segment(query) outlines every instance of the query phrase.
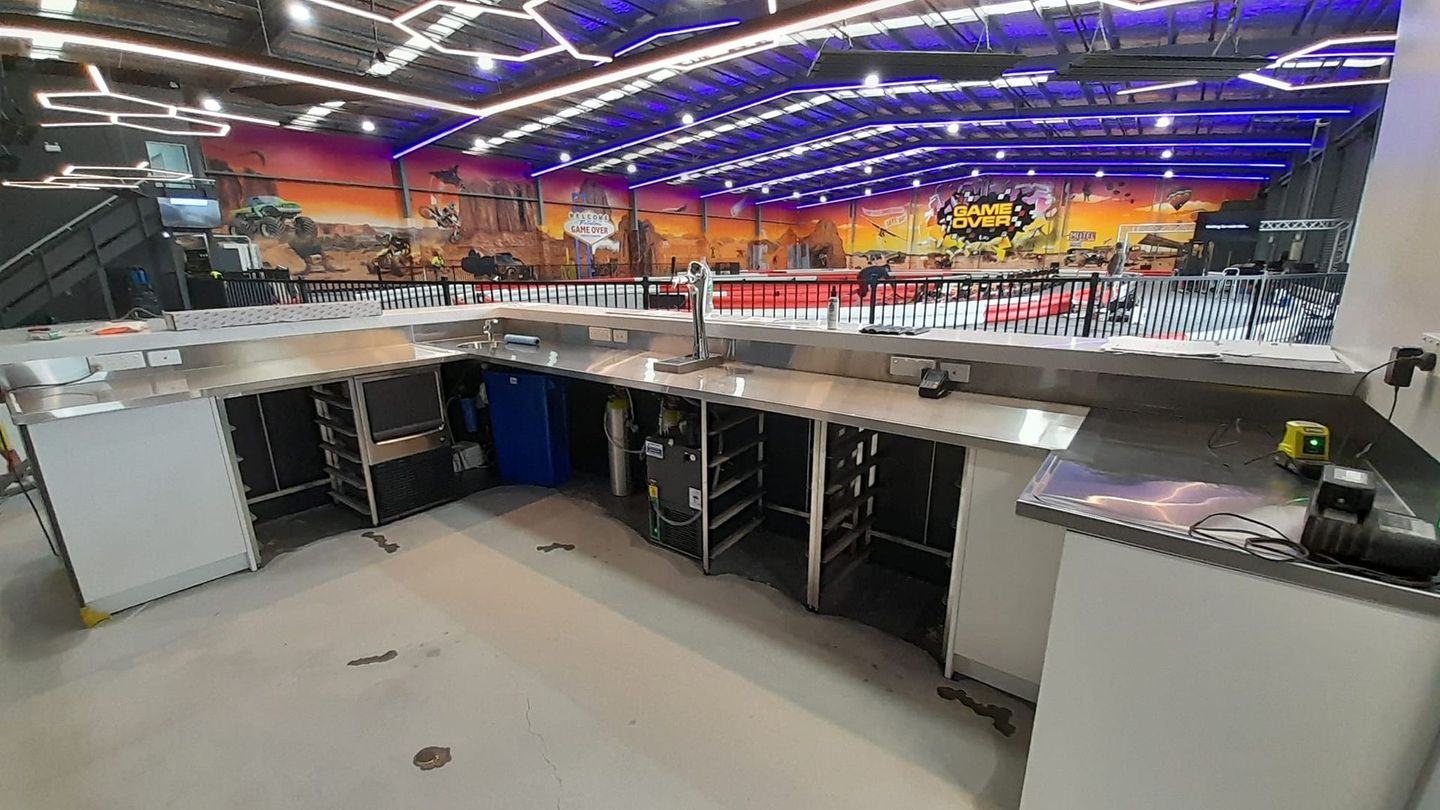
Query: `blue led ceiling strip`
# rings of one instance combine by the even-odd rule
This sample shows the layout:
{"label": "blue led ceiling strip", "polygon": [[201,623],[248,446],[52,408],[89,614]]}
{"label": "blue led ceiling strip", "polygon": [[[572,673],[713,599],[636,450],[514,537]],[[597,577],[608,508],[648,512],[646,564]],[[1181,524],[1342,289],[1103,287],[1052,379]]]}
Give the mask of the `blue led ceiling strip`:
{"label": "blue led ceiling strip", "polygon": [[945,118],[941,120],[869,123],[858,125],[822,136],[675,172],[631,184],[628,188],[635,189],[680,178],[746,161],[761,158],[843,136],[872,130],[947,127],[954,122],[963,125],[980,125],[1016,123],[1061,123],[1074,120],[1102,120],[1120,118],[1158,118],[1219,117],[1289,115],[1321,116],[1326,115],[1350,115],[1354,109],[1346,107],[1282,107],[1267,109],[1231,110],[1205,110],[1170,112],[1083,114],[1056,116],[1023,115],[1000,118],[970,119]]}
{"label": "blue led ceiling strip", "polygon": [[[1188,174],[1174,174],[1168,178],[1162,173],[1107,173],[1103,177],[1153,178],[1181,180],[1198,179],[1221,179],[1254,181],[1261,182],[1270,180],[1270,176],[1250,175],[1233,175],[1200,173]],[[977,176],[969,174],[927,181],[924,185],[929,186],[952,182],[958,182],[979,177],[1025,177],[1023,174],[1004,172],[983,172]],[[797,209],[804,209],[856,200],[910,188],[908,185],[874,192],[874,195],[856,195],[819,202],[808,203],[796,206]],[[1087,177],[1097,179],[1093,173],[1077,172],[1048,172],[1046,177]],[[785,201],[789,198],[777,198],[755,202],[756,206]]]}
{"label": "blue led ceiling strip", "polygon": [[454,133],[464,129],[482,120],[478,117],[471,117],[426,138],[419,142],[409,145],[392,154],[392,160],[397,160],[417,150],[434,143]]}
{"label": "blue led ceiling strip", "polygon": [[616,51],[612,54],[612,58],[618,58],[634,51],[658,39],[672,36],[676,36],[738,25],[743,21],[739,19],[727,19],[706,23],[658,31]]}
{"label": "blue led ceiling strip", "polygon": [[[805,179],[821,174],[843,171],[856,167],[910,156],[918,153],[942,151],[992,151],[996,150],[1113,148],[1136,149],[1191,148],[1298,149],[1311,147],[1311,140],[1291,140],[1287,141],[1146,141],[1084,142],[1016,142],[1002,141],[979,144],[947,144],[907,148],[902,150],[858,159],[841,165],[756,181],[732,188],[713,191],[701,194],[702,199],[729,194],[739,194],[753,189]],[[962,165],[975,165],[975,160],[965,160],[937,166],[932,166],[888,176],[882,179],[896,179]],[[1107,159],[1098,159],[1081,162],[1085,165],[1097,165]],[[1133,162],[1122,159],[1112,159],[1113,164]],[[1046,165],[1022,160],[1021,165]],[[880,182],[872,177],[858,183]],[[1171,160],[1164,165],[1178,165]]]}
{"label": "blue led ceiling strip", "polygon": [[824,93],[845,90],[868,90],[899,86],[933,83],[940,80],[927,77],[914,79],[890,81],[867,87],[862,83],[793,88],[775,93],[768,96],[698,118],[690,124],[681,124],[597,151],[577,156],[569,160],[532,172],[530,177],[538,177],[565,168],[583,163],[657,139],[705,124],[792,95],[806,93]]}
{"label": "blue led ceiling strip", "polygon": [[[1173,160],[1139,161],[1100,158],[1088,160],[1036,162],[1016,161],[961,161],[879,177],[868,177],[864,180],[801,192],[801,198],[863,186],[872,186],[896,180],[904,179],[927,173],[947,170],[963,166],[980,167],[984,175],[983,167],[1015,166],[1040,170],[1049,167],[1070,167],[1083,166],[1107,170],[1111,167],[1130,168],[1157,167],[1228,169],[1242,170],[1249,169],[1288,169],[1290,164],[1279,162],[1217,162]],[[778,197],[766,202],[772,202],[783,197]],[[794,199],[793,194],[783,198]]]}

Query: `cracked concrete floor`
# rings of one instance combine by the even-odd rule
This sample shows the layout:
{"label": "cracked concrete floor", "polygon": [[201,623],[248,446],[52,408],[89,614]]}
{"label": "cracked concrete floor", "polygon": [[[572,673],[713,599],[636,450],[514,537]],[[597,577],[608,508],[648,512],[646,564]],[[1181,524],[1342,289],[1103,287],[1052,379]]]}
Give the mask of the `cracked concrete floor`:
{"label": "cracked concrete floor", "polygon": [[[545,490],[505,487],[382,528],[399,550],[389,555],[357,532],[341,534],[280,556],[259,572],[236,575],[123,613],[93,631],[79,629],[63,572],[46,548],[22,499],[0,504],[0,791],[6,808],[563,808],[1010,808],[1017,807],[1032,714],[1021,704],[970,682],[966,690],[1013,707],[1019,732],[1008,739],[959,703],[935,695],[944,680],[924,652],[855,622],[811,614],[774,590],[734,577],[703,577],[688,560],[655,550],[592,504]],[[449,748],[451,760],[428,771],[417,766],[428,747]]]}

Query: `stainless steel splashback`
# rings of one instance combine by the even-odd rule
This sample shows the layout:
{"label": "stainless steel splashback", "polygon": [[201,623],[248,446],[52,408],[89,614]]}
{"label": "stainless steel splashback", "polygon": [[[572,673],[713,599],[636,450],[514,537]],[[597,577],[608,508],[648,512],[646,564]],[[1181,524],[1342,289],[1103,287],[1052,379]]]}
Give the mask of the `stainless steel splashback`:
{"label": "stainless steel splashback", "polygon": [[[1328,422],[1354,417],[1354,402],[1350,397],[1183,380],[1158,380],[1154,378],[995,363],[970,363],[970,381],[963,385],[964,390],[998,396],[1158,414],[1273,420],[1277,414]],[[904,384],[919,382],[889,375],[890,352],[865,352],[766,342],[711,339],[712,348],[737,361],[769,367]],[[564,344],[593,344],[588,327],[526,320],[501,324],[499,332],[513,331]],[[658,334],[631,329],[625,345],[632,350],[668,356],[689,351],[689,338],[683,335]],[[421,341],[472,337],[474,324],[450,324],[415,328],[415,339]]]}

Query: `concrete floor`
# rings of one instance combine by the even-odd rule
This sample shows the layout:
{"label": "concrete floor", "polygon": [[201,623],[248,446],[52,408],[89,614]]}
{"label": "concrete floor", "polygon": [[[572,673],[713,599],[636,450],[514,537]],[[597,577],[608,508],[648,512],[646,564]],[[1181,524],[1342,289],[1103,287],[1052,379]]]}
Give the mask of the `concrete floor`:
{"label": "concrete floor", "polygon": [[[1018,732],[1006,738],[986,719],[935,691],[947,683],[923,651],[849,620],[813,615],[772,589],[734,576],[702,577],[692,562],[655,550],[591,503],[545,490],[506,487],[387,526],[381,542],[350,531],[279,556],[258,573],[237,575],[127,611],[93,630],[81,630],[63,570],[50,554],[23,499],[0,504],[0,802],[7,808],[562,808],[1016,808],[1032,717],[1026,706],[972,682],[960,684],[976,700],[1013,708]],[[425,746],[449,747],[453,761],[423,772],[411,760]],[[348,665],[370,655],[390,660]]]}

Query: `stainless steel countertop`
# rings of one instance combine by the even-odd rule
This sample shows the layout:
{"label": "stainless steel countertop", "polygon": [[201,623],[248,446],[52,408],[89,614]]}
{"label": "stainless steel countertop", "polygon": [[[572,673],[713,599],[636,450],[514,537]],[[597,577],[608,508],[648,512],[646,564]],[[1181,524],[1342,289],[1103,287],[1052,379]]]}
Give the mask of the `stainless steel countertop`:
{"label": "stainless steel countertop", "polygon": [[920,398],[914,385],[881,382],[734,363],[687,374],[657,372],[653,365],[660,355],[618,348],[546,343],[534,348],[501,345],[493,350],[463,338],[427,344],[443,350],[462,351],[500,364],[541,369],[568,376],[664,393],[700,397],[710,401],[818,419],[826,419],[944,443],[979,444],[1052,450],[1067,448],[1089,411],[1084,407],[957,393],[938,400]]}
{"label": "stainless steel countertop", "polygon": [[[1220,420],[1212,422],[1095,410],[1068,449],[1051,454],[1017,502],[1017,513],[1087,534],[1272,579],[1440,617],[1440,592],[1398,585],[1302,563],[1272,561],[1240,550],[1188,536],[1189,526],[1208,516],[1225,511],[1248,516],[1277,528],[1289,539],[1299,541],[1307,501],[1316,486],[1274,465],[1265,454],[1274,449],[1277,439],[1255,424],[1242,423],[1238,434],[1232,427],[1215,436]],[[1410,511],[1382,478],[1376,505],[1398,511]],[[1214,526],[1237,526],[1218,518]]]}
{"label": "stainless steel countertop", "polygon": [[460,352],[409,343],[292,356],[284,359],[196,369],[154,370],[132,373],[116,373],[112,378],[99,382],[16,390],[8,393],[7,403],[16,424],[30,424],[123,409],[152,406],[201,397],[222,397],[252,394],[306,385],[326,380],[437,363],[464,355]]}
{"label": "stainless steel countertop", "polygon": [[[1247,356],[1257,348],[1244,340],[1225,344],[1238,353],[1221,359],[1118,354],[1103,351],[1105,339],[1032,335],[1018,333],[937,329],[918,336],[861,335],[857,323],[829,331],[821,323],[756,317],[729,317],[719,311],[709,321],[711,337],[863,352],[908,354],[957,360],[1132,376],[1171,380],[1176,379],[1284,390],[1344,394],[1354,385],[1354,369],[1337,357],[1318,362]],[[475,332],[486,318],[618,328],[688,336],[692,329],[688,313],[512,302],[393,310],[374,317],[295,322],[179,332],[164,331],[162,322],[151,322],[149,333],[101,337],[82,333],[81,325],[66,326],[77,333],[57,341],[29,341],[24,329],[0,330],[0,364],[128,351],[193,347],[311,335],[352,333],[372,330],[474,325]]]}

